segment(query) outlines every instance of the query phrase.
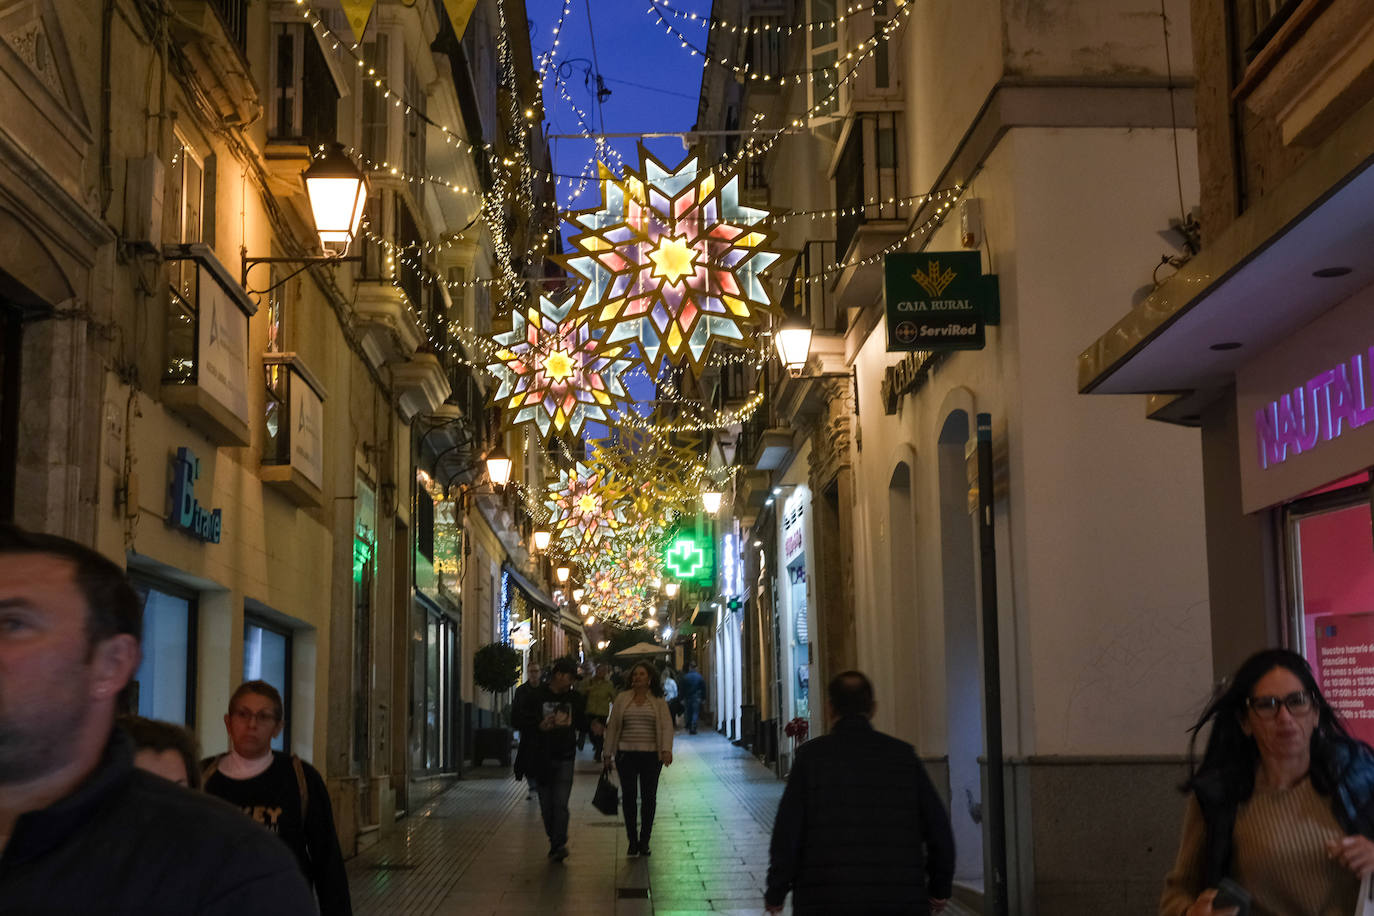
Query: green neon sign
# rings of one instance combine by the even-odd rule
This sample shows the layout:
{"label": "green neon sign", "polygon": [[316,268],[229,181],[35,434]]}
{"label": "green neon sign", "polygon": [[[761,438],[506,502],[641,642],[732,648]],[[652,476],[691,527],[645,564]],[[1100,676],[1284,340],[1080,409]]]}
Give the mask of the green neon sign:
{"label": "green neon sign", "polygon": [[714,577],[713,558],[709,541],[699,541],[693,536],[684,534],[676,538],[666,549],[664,555],[664,564],[666,572],[673,578],[709,584]]}

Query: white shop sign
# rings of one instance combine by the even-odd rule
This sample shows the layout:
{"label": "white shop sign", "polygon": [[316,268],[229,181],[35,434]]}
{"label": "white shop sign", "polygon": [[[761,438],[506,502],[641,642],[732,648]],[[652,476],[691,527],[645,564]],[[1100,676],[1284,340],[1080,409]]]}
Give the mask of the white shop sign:
{"label": "white shop sign", "polygon": [[292,428],[290,437],[291,465],[317,487],[323,487],[322,426],[323,420],[322,397],[298,375],[290,386],[290,413]]}
{"label": "white shop sign", "polygon": [[202,270],[199,286],[198,349],[197,383],[201,389],[243,422],[249,419],[247,382],[248,374],[247,346],[248,318],[240,308],[218,284]]}

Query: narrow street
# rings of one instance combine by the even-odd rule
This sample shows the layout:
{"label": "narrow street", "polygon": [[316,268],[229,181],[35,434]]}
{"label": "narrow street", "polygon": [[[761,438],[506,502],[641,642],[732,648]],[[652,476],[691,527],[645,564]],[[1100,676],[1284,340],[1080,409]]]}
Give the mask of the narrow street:
{"label": "narrow street", "polygon": [[620,819],[600,815],[590,803],[600,765],[592,763],[590,747],[581,753],[571,802],[570,857],[563,865],[550,864],[537,802],[503,769],[484,767],[402,821],[394,833],[349,862],[355,914],[374,914],[502,916],[520,914],[636,914],[761,913],[769,833],[783,783],[747,753],[716,734],[678,735],[674,762],[661,779],[651,858],[626,859],[626,837]]}

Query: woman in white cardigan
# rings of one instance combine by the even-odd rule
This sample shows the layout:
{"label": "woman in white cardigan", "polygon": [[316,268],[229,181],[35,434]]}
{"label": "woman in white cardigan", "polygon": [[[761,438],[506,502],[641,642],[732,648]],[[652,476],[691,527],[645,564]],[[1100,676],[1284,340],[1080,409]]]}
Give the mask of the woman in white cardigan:
{"label": "woman in white cardigan", "polygon": [[614,699],[607,727],[603,757],[606,770],[613,766],[619,771],[623,796],[625,824],[629,840],[628,856],[650,855],[650,839],[656,806],[657,787],[662,767],[672,764],[673,723],[658,680],[650,663],[640,662],[631,669],[629,680],[631,689],[621,693]]}

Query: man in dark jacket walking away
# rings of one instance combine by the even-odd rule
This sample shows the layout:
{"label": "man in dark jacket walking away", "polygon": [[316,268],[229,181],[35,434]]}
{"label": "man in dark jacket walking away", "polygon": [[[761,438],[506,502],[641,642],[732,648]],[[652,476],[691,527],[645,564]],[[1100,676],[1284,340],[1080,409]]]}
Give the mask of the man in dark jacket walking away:
{"label": "man in dark jacket walking away", "polygon": [[705,699],[706,689],[705,680],[699,672],[696,665],[693,663],[688,665],[687,673],[681,678],[679,684],[681,697],[684,703],[685,711],[685,724],[690,734],[696,734],[697,730],[700,711]]}
{"label": "man in dark jacket walking away", "polygon": [[767,912],[780,913],[788,891],[793,893],[795,914],[923,914],[943,911],[950,895],[954,866],[953,837],[949,817],[912,746],[873,729],[870,722],[875,706],[872,684],[861,672],[849,671],[837,675],[828,686],[831,733],[800,746],[773,827],[765,901]]}
{"label": "man in dark jacket walking away", "polygon": [[513,710],[514,725],[520,730],[523,742],[527,734],[532,742],[525,762],[526,772],[534,776],[541,807],[541,813],[550,843],[549,858],[560,863],[570,854],[567,848],[569,816],[568,802],[573,783],[577,728],[584,715],[584,701],[582,695],[571,688],[576,675],[576,667],[570,659],[562,658],[553,663],[548,683],[525,694],[520,705]]}

